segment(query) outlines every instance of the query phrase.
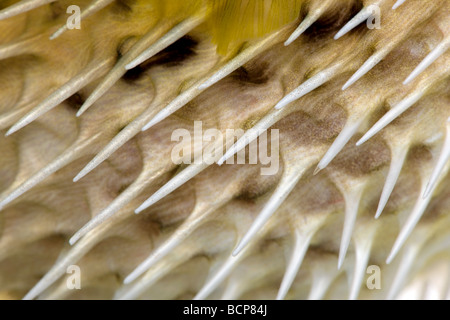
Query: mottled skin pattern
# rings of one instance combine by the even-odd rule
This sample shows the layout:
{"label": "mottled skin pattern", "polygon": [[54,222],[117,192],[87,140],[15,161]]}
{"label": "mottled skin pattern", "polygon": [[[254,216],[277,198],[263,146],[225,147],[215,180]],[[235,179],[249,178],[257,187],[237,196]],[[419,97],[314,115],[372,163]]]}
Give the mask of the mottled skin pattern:
{"label": "mottled skin pattern", "polygon": [[[398,236],[428,182],[444,142],[450,110],[450,52],[445,53],[410,84],[401,83],[435,46],[449,35],[450,3],[446,0],[408,0],[396,10],[390,10],[395,1],[327,1],[328,6],[319,19],[288,47],[283,44],[309,12],[313,12],[320,2],[313,0],[304,2],[298,19],[282,27],[261,53],[223,79],[198,94],[173,114],[143,133],[139,129],[172,100],[241,52],[234,48],[225,53],[216,52],[217,36],[210,32],[211,25],[203,23],[141,65],[123,74],[80,118],[75,114],[109,71],[131,51],[141,37],[151,30],[147,43],[152,44],[185,17],[181,14],[168,16],[152,1],[117,0],[83,21],[81,30],[69,30],[53,41],[47,38],[67,21],[66,7],[74,3],[85,9],[90,0],[60,0],[0,21],[0,202],[51,163],[58,164],[0,209],[0,299],[21,299],[42,279],[44,284],[27,298],[56,299],[192,299],[228,260],[237,262],[205,298],[250,299],[275,299],[297,243],[310,243],[298,272],[286,294],[286,299],[340,299],[352,296],[352,286],[361,290],[351,298],[370,299],[394,298],[414,284],[415,298],[427,297],[426,283],[436,298],[448,298],[450,279],[450,181],[445,167],[423,215],[391,263],[385,263]],[[173,130],[183,128],[193,132],[194,121],[203,121],[203,129],[250,129],[265,117],[271,118],[270,128],[280,130],[280,169],[276,175],[260,176],[261,164],[210,165],[137,216],[133,211],[172,178],[194,166],[175,165],[171,158]],[[56,90],[77,75],[92,70],[84,84],[68,97],[25,126],[5,138],[7,130]],[[294,178],[298,178],[291,192],[238,257],[229,260],[232,252],[276,190]],[[360,147],[354,145],[368,129],[405,97],[426,87],[421,99]],[[332,36],[363,7],[378,2],[382,11],[381,29],[371,30],[363,23],[336,41]],[[324,69],[333,67],[332,76],[321,86],[277,112],[273,107],[287,94]],[[397,182],[378,220],[374,217],[391,163],[402,154],[405,159]],[[327,167],[314,175],[315,168],[347,124],[360,124]],[[179,239],[166,255],[159,257],[140,278],[124,286],[123,280],[150,255],[173,239]],[[71,180],[118,134],[123,136],[101,164],[76,183]],[[350,77],[373,53],[388,49],[379,64],[346,90],[341,89]],[[69,238],[106,208],[112,216],[70,246]],[[341,269],[337,268],[343,230],[352,211],[357,215]],[[65,269],[74,263],[82,269],[81,290],[67,290]],[[366,265],[378,265],[382,273],[380,291],[366,288]],[[355,280],[356,269],[365,271],[360,283]],[[1,10],[19,1],[0,1]],[[259,36],[244,45],[250,46],[262,40]]]}

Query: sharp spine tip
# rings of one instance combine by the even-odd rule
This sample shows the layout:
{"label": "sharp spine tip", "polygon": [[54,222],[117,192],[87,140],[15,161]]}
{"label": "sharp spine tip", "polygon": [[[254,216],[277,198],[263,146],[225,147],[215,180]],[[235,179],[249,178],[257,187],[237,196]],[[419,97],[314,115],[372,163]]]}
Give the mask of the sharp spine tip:
{"label": "sharp spine tip", "polygon": [[447,123],[447,131],[445,141],[439,156],[436,164],[433,170],[430,178],[422,197],[424,199],[430,196],[437,185],[439,179],[441,175],[444,170],[446,164],[450,159],[450,123]]}
{"label": "sharp spine tip", "polygon": [[140,193],[142,187],[143,188],[152,182],[152,179],[146,179],[145,173],[142,173],[138,178],[117,197],[107,206],[103,209],[90,220],[80,229],[77,231],[71,239],[72,240],[76,241],[89,233],[100,225],[107,221],[120,210],[125,206]]}
{"label": "sharp spine tip", "polygon": [[387,203],[389,199],[396,184],[408,152],[408,148],[403,147],[403,148],[394,150],[392,158],[391,163],[386,181],[384,186],[382,192],[377,209],[375,216],[375,220],[379,218]]}
{"label": "sharp spine tip", "polygon": [[443,41],[436,46],[420,63],[413,71],[405,80],[402,85],[406,85],[411,82],[424,71],[433,63],[443,54],[447,51],[450,45],[450,36],[447,36]]}
{"label": "sharp spine tip", "polygon": [[360,79],[372,69],[383,59],[386,54],[386,52],[382,51],[378,51],[368,58],[364,63],[351,77],[344,85],[342,88],[342,92],[348,88]]}
{"label": "sharp spine tip", "polygon": [[[288,46],[304,33],[320,16],[323,12],[325,8],[320,8],[315,12],[311,14],[308,14],[306,17],[300,24],[297,28],[284,43],[284,46]],[[325,3],[325,7],[327,6]]]}
{"label": "sharp spine tip", "polygon": [[165,187],[163,186],[162,188],[157,191],[156,193],[151,196],[145,201],[137,208],[134,211],[135,214],[140,214],[140,213],[148,208],[161,199],[162,198],[157,196],[160,194],[160,190],[161,190]]}
{"label": "sharp spine tip", "polygon": [[284,105],[280,103],[281,101],[278,103],[276,104],[274,108],[277,110],[279,110],[283,108],[284,106]]}
{"label": "sharp spine tip", "polygon": [[396,9],[403,4],[406,0],[399,0],[393,5],[392,9],[394,10]]}
{"label": "sharp spine tip", "polygon": [[209,87],[207,83],[202,83],[204,84],[199,85],[198,89],[201,90],[207,89]]}
{"label": "sharp spine tip", "polygon": [[285,274],[283,277],[276,299],[280,300],[284,299],[297,275],[303,261],[305,255],[308,249],[312,238],[321,225],[322,224],[318,224],[314,229],[309,231],[309,233],[303,234],[298,229],[295,234],[295,242],[292,254],[287,266]]}
{"label": "sharp spine tip", "polygon": [[130,63],[126,65],[125,66],[125,70],[129,71],[130,70],[136,67],[138,65],[134,66],[134,64]]}
{"label": "sharp spine tip", "polygon": [[224,165],[222,164],[227,160],[223,157],[218,160],[220,161],[217,161],[217,165],[220,166]]}
{"label": "sharp spine tip", "polygon": [[125,70],[129,70],[134,68],[140,64],[147,60],[179,39],[185,35],[200,24],[205,18],[196,16],[198,17],[189,18],[181,22],[175,26],[155,43],[148,48],[140,54],[134,59],[130,62],[125,65]]}
{"label": "sharp spine tip", "polygon": [[85,105],[84,103],[78,111],[77,110],[76,117],[81,117],[81,115],[92,105],[87,105],[85,102]]}
{"label": "sharp spine tip", "polygon": [[363,192],[363,188],[357,188],[354,193],[345,196],[345,211],[344,224],[340,246],[338,261],[338,270],[340,270],[343,265],[349,245],[351,240],[359,209],[361,198]]}
{"label": "sharp spine tip", "polygon": [[269,47],[273,43],[272,40],[277,39],[280,31],[268,36],[254,45],[251,45],[245,49],[236,56],[230,60],[223,66],[200,84],[197,89],[201,91],[207,89],[215,84],[249,61],[263,51]]}
{"label": "sharp spine tip", "polygon": [[365,142],[374,136],[388,125],[405,111],[421,99],[421,97],[425,94],[425,90],[416,91],[409,95],[392,108],[380,119],[371,127],[357,143],[361,144]]}
{"label": "sharp spine tip", "polygon": [[74,235],[74,236],[69,239],[69,244],[72,246],[80,239]]}
{"label": "sharp spine tip", "polygon": [[319,163],[316,169],[316,172],[319,167],[319,171],[327,167],[345,146],[348,142],[351,139],[358,129],[361,123],[365,119],[361,119],[354,121],[350,122],[350,119],[341,131],[333,143],[322,158]]}
{"label": "sharp spine tip", "polygon": [[193,230],[195,230],[201,222],[201,218],[200,220],[187,222],[186,220],[183,224],[185,228],[182,226],[178,229],[175,232],[169,239],[164,242],[154,251],[142,262],[124,279],[126,280],[133,281],[144,274],[157,263],[162,259],[168,255],[174,248],[178,246],[189,237]]}
{"label": "sharp spine tip", "polygon": [[134,281],[133,276],[133,274],[128,275],[126,278],[125,278],[123,282],[125,285],[129,284]]}
{"label": "sharp spine tip", "polygon": [[73,178],[73,182],[75,183],[79,181],[80,180],[91,171],[91,169],[89,165],[89,164],[84,168]]}
{"label": "sharp spine tip", "polygon": [[10,127],[10,129],[6,132],[5,137],[7,137],[18,131],[30,123],[28,121],[24,122],[22,120],[26,119],[25,117],[23,118]]}
{"label": "sharp spine tip", "polygon": [[66,30],[66,25],[65,25],[59,29],[49,37],[49,40],[54,40],[64,33],[67,29]]}
{"label": "sharp spine tip", "polygon": [[334,37],[334,40],[337,40],[346,34],[364,21],[368,19],[371,15],[372,14],[368,8],[369,7],[365,7],[356,15],[345,25],[338,32]]}
{"label": "sharp spine tip", "polygon": [[160,122],[161,121],[165,119],[168,115],[164,112],[163,111],[167,109],[163,109],[162,112],[160,112],[153,117],[147,124],[142,127],[141,132],[143,132],[149,129]]}
{"label": "sharp spine tip", "polygon": [[308,94],[330,80],[335,73],[336,69],[339,65],[334,65],[321,71],[310,78],[304,82],[299,86],[285,96],[273,107],[277,110],[279,110]]}
{"label": "sharp spine tip", "polygon": [[[400,232],[396,240],[386,261],[387,265],[393,260],[405,243],[410,236],[423,214],[427,207],[431,199],[431,197],[422,198],[422,191],[418,198],[412,211],[408,217],[405,223],[402,227]],[[433,191],[436,186],[432,188]],[[421,190],[424,190],[423,186]]]}
{"label": "sharp spine tip", "polygon": [[319,172],[323,170],[323,168],[322,168],[318,165],[315,169],[313,173],[314,176],[318,174]]}
{"label": "sharp spine tip", "polygon": [[93,138],[78,146],[75,145],[69,148],[57,157],[47,165],[40,169],[30,177],[23,182],[17,187],[12,190],[5,199],[0,202],[0,206],[4,206],[9,203],[13,201],[40,183],[48,177],[68,164],[78,158],[80,153],[82,149],[89,145],[90,142],[94,140],[97,136],[94,136]]}
{"label": "sharp spine tip", "polygon": [[233,252],[233,257],[237,254],[249,244],[257,235],[264,227],[264,226],[273,215],[282,203],[288,196],[291,192],[303,174],[306,168],[302,167],[300,170],[295,170],[292,174],[284,176],[270,198],[249,229],[241,240],[236,248]]}
{"label": "sharp spine tip", "polygon": [[123,129],[92,159],[77,175],[74,179],[74,182],[78,181],[88,174],[106,160],[110,156],[128,141],[136,134],[140,131],[143,120],[146,116],[144,111],[144,113],[134,120]]}
{"label": "sharp spine tip", "polygon": [[219,269],[212,277],[211,279],[206,282],[206,283],[200,290],[194,298],[194,300],[201,300],[206,298],[209,294],[213,292],[216,287],[226,278],[233,269],[238,262],[244,257],[243,253],[237,257],[229,257],[225,262]]}

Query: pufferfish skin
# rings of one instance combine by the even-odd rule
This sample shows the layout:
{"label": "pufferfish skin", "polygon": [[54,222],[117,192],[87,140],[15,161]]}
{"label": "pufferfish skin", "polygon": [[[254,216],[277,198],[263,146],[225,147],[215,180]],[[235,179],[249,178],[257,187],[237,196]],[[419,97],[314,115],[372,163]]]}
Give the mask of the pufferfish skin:
{"label": "pufferfish skin", "polygon": [[[450,1],[444,0],[173,0],[1,0],[0,13],[0,299],[450,299]],[[219,138],[199,141],[172,139],[176,131],[194,137],[200,122],[203,132],[213,129],[224,137],[229,129],[242,133],[234,139]],[[251,161],[252,143],[266,144],[272,159],[280,159],[275,172],[260,174],[268,167],[260,153],[255,162]],[[190,152],[215,150],[213,162],[195,161]],[[225,161],[245,152],[244,163]],[[182,161],[173,161],[174,150],[183,150]]]}

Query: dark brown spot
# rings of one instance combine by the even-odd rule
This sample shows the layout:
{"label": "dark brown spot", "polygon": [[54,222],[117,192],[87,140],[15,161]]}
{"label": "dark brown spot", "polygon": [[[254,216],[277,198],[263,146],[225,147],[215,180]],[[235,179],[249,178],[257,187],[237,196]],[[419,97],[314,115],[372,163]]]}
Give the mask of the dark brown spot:
{"label": "dark brown spot", "polygon": [[[328,37],[332,36],[341,28],[363,8],[363,4],[362,1],[340,1],[335,4],[326,12],[311,26],[305,31],[304,35],[308,37],[310,40],[317,41],[321,41],[324,37]],[[365,28],[364,23],[352,30],[354,32],[360,28]],[[305,16],[307,15],[303,13]]]}
{"label": "dark brown spot", "polygon": [[267,73],[268,65],[267,63],[257,64],[252,64],[248,64],[242,67],[241,67],[231,74],[231,77],[245,84],[263,84],[265,83],[270,79]]}
{"label": "dark brown spot", "polygon": [[337,155],[330,165],[334,169],[356,177],[365,175],[378,170],[390,162],[390,150],[382,140],[375,138],[360,146],[356,146],[356,142],[359,138],[359,136],[350,140],[342,152]]}
{"label": "dark brown spot", "polygon": [[66,106],[70,109],[76,111],[78,111],[83,104],[85,100],[80,93],[76,93],[70,97],[66,100]]}
{"label": "dark brown spot", "polygon": [[54,2],[50,4],[51,15],[52,19],[56,19],[61,16],[61,15],[66,14],[67,7],[62,4],[63,3],[58,2]]}
{"label": "dark brown spot", "polygon": [[164,65],[166,67],[173,67],[179,65],[192,56],[195,55],[195,48],[198,43],[196,40],[189,36],[185,36],[180,39],[153,57],[136,67],[128,71],[124,76],[124,80],[134,81],[139,79],[142,75],[146,71],[153,67],[158,66]]}
{"label": "dark brown spot", "polygon": [[131,13],[132,11],[132,6],[135,4],[136,0],[117,0],[114,2],[114,6],[112,7],[113,13],[120,14],[127,13]]}

